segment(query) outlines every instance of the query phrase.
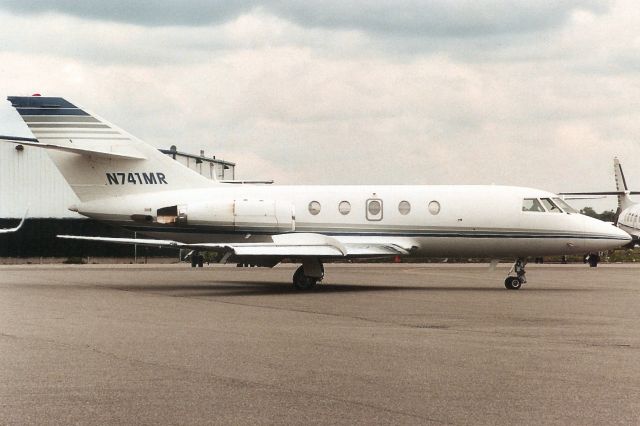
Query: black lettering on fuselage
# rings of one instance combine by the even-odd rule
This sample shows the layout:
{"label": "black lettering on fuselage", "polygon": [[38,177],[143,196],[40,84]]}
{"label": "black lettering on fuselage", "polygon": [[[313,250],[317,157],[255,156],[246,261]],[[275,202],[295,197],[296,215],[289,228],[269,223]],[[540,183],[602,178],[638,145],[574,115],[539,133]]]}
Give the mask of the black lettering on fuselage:
{"label": "black lettering on fuselage", "polygon": [[165,173],[159,172],[136,172],[134,173],[130,172],[126,173],[122,172],[108,172],[106,175],[108,185],[121,185],[130,184],[135,185],[140,184],[149,185],[168,184]]}
{"label": "black lettering on fuselage", "polygon": [[117,178],[116,173],[106,173],[107,177],[108,184],[110,185],[114,184],[118,185],[118,181]]}
{"label": "black lettering on fuselage", "polygon": [[157,184],[155,173],[144,173],[143,171],[142,175],[144,179],[144,183],[147,184]]}

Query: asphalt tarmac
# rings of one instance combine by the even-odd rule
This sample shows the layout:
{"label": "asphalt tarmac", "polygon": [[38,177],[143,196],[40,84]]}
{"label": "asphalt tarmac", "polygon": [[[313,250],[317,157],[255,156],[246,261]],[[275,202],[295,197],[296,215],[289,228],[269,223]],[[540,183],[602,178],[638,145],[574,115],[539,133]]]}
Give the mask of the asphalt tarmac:
{"label": "asphalt tarmac", "polygon": [[290,283],[292,266],[265,269],[216,266],[195,270],[183,265],[0,266],[0,424],[245,424],[249,423],[330,424],[640,424],[640,267],[619,265],[528,266],[528,283],[519,291],[506,291],[502,283],[508,265],[492,271],[485,265],[327,265],[325,281],[314,292],[294,292]]}

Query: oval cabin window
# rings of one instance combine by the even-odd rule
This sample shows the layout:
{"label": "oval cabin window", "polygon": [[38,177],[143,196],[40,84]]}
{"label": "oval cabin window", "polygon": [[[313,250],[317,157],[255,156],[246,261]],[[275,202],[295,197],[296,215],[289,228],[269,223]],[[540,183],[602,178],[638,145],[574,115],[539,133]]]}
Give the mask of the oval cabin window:
{"label": "oval cabin window", "polygon": [[379,201],[375,200],[369,202],[368,207],[368,211],[370,215],[375,216],[381,213],[381,205]]}
{"label": "oval cabin window", "polygon": [[320,213],[321,207],[320,203],[316,201],[313,201],[309,203],[308,209],[311,215],[317,215]]}
{"label": "oval cabin window", "polygon": [[429,203],[428,208],[429,212],[433,215],[435,215],[439,214],[441,207],[439,202],[434,200]]}
{"label": "oval cabin window", "polygon": [[405,215],[409,214],[411,209],[411,206],[409,202],[407,201],[401,201],[399,204],[398,209],[400,214]]}
{"label": "oval cabin window", "polygon": [[345,215],[349,214],[351,210],[351,206],[349,202],[347,201],[341,201],[339,204],[339,210],[340,214]]}

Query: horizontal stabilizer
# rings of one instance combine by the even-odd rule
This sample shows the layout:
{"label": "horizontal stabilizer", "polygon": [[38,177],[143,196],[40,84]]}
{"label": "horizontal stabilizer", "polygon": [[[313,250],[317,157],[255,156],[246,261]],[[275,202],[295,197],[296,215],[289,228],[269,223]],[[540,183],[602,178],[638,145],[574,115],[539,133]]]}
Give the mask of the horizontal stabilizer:
{"label": "horizontal stabilizer", "polygon": [[147,159],[133,148],[118,147],[118,150],[107,151],[88,147],[83,147],[80,145],[74,145],[73,141],[68,145],[62,145],[46,143],[40,143],[36,138],[29,138],[5,136],[0,136],[0,141],[4,141],[22,145],[73,153],[83,155],[105,158],[130,159],[141,160]]}
{"label": "horizontal stabilizer", "polygon": [[597,196],[593,195],[595,196],[562,196],[562,199],[565,200],[590,200],[603,199],[607,197],[603,196]]}
{"label": "horizontal stabilizer", "polygon": [[610,195],[626,195],[624,194],[631,195],[635,195],[640,194],[640,191],[603,191],[599,192],[562,192],[558,195],[581,196],[585,196],[592,195],[596,196],[601,195],[601,196]]}

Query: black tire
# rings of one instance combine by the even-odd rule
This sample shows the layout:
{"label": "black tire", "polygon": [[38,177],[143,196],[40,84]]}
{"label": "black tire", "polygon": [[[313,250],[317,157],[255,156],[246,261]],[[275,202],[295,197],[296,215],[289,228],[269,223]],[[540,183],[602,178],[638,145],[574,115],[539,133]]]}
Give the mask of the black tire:
{"label": "black tire", "polygon": [[193,254],[192,254],[190,259],[191,261],[191,267],[194,268],[197,266],[197,255]]}
{"label": "black tire", "polygon": [[198,258],[198,263],[197,261],[198,267],[202,268],[203,266],[204,261],[204,257],[203,255],[199,255]]}
{"label": "black tire", "polygon": [[304,270],[301,265],[294,274],[293,279],[293,284],[296,289],[301,290],[309,290],[313,288],[316,284],[318,280],[317,278],[311,277],[304,275]]}
{"label": "black tire", "polygon": [[510,290],[518,290],[522,287],[522,283],[518,277],[507,277],[504,282],[505,288],[509,289]]}

